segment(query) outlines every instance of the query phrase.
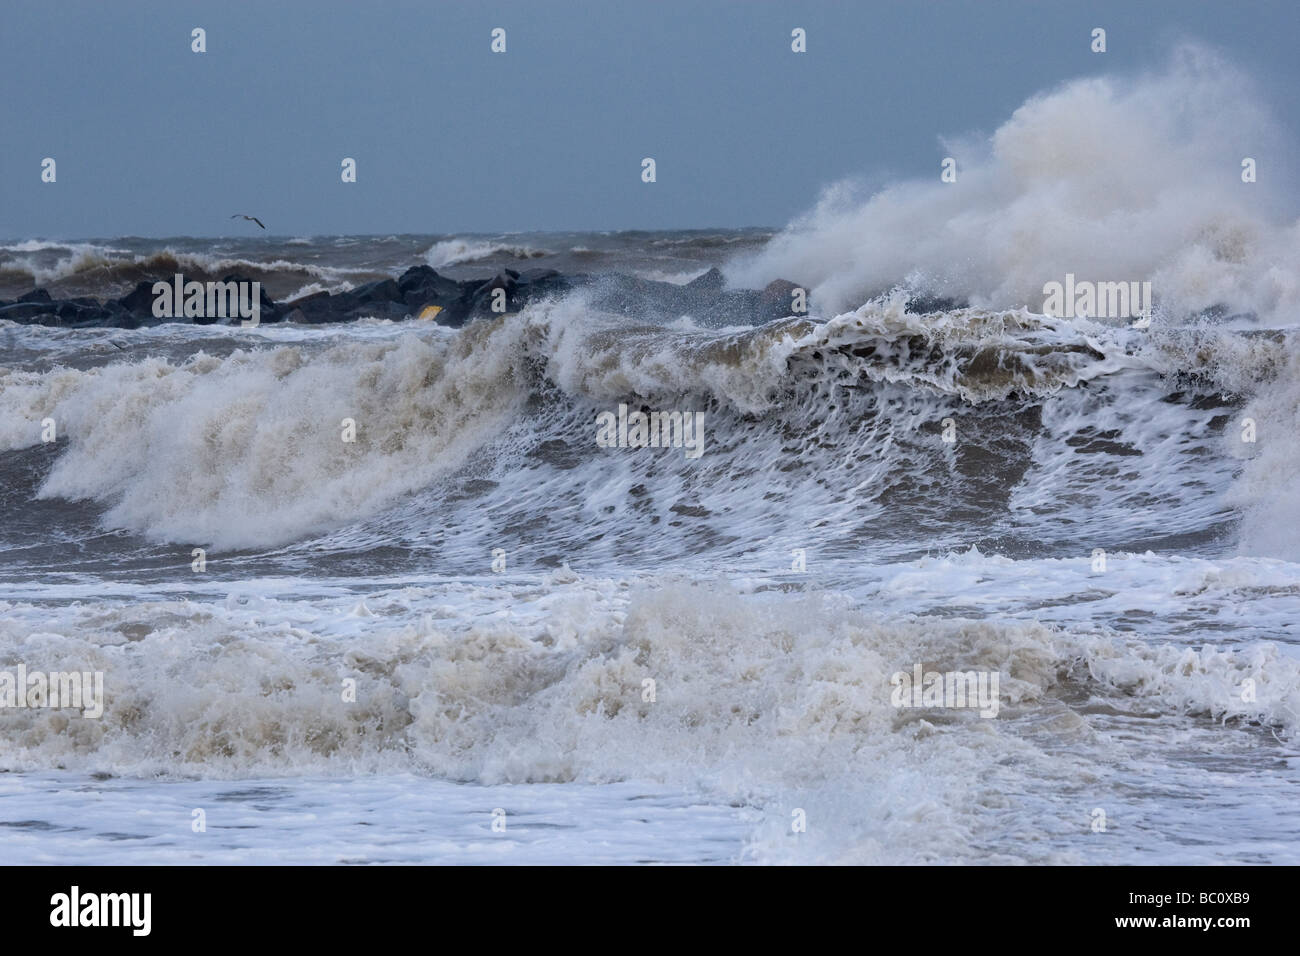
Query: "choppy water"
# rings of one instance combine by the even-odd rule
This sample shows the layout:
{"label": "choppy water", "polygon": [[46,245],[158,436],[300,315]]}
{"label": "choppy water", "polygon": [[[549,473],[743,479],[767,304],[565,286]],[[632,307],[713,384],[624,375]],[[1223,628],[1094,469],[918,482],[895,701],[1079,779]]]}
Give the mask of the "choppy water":
{"label": "choppy water", "polygon": [[[768,232],[7,242],[0,256],[4,296],[37,283],[101,295],[172,266],[256,271],[278,297],[396,274],[420,261],[473,274],[519,263],[687,280],[716,264],[743,285],[785,278],[809,284],[813,312],[759,327],[720,327],[707,316],[602,315],[580,293],[456,331],[418,322],[86,331],[4,325],[0,339],[0,668],[105,671],[107,708],[99,721],[39,708],[0,712],[0,844],[12,860],[352,862],[1300,862],[1296,730],[1300,707],[1300,587],[1296,226],[1197,175],[1161,180],[1135,157],[1176,152],[1195,171],[1222,117],[1185,117],[1187,129],[1130,123],[1150,139],[1063,170],[1032,152],[1089,97],[1121,119],[1192,85],[1175,75],[1128,92],[1083,85],[1031,102],[998,134],[982,192],[911,183],[854,207],[831,201],[774,238]],[[1146,329],[1120,320],[1047,318],[1029,293],[1068,271],[1100,278],[1155,277],[1160,308]],[[998,713],[893,706],[890,676],[922,668],[999,675]],[[596,421],[619,407],[704,413],[704,450],[599,447]],[[919,315],[905,310],[909,289],[937,291],[972,303]],[[1075,211],[1071,231],[1052,228],[1064,205]],[[192,809],[206,809],[208,831],[191,832]]]}

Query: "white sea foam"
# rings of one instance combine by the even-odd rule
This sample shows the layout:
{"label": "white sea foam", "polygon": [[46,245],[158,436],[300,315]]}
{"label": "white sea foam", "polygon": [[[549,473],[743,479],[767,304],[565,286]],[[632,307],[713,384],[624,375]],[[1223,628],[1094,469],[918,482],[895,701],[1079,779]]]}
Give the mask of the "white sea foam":
{"label": "white sea foam", "polygon": [[547,250],[511,243],[496,241],[457,239],[439,241],[429,248],[424,255],[427,263],[435,268],[482,261],[500,255],[506,255],[518,259],[539,258],[550,254]]}
{"label": "white sea foam", "polygon": [[[1224,444],[1226,453],[1246,459],[1243,473],[1228,498],[1228,502],[1242,510],[1244,517],[1241,537],[1243,549],[1248,553],[1281,557],[1300,560],[1300,537],[1296,532],[1300,525],[1300,447],[1295,439],[1300,423],[1300,354],[1292,350],[1288,369],[1275,380],[1262,389],[1231,423],[1225,433]],[[1247,442],[1248,422],[1253,425],[1254,442]]]}
{"label": "white sea foam", "polygon": [[[315,596],[297,592],[291,580],[234,584],[226,598],[121,600],[34,605],[17,597],[6,602],[0,624],[4,660],[59,661],[104,671],[108,708],[99,721],[76,721],[42,709],[4,713],[0,763],[17,772],[61,766],[77,772],[217,778],[416,772],[462,782],[595,784],[632,779],[764,809],[748,855],[758,861],[907,862],[990,858],[1050,860],[1082,856],[1092,806],[1122,807],[1129,798],[1092,768],[1142,758],[1141,745],[1122,741],[1126,721],[1160,714],[1170,761],[1218,723],[1230,719],[1244,749],[1252,742],[1251,720],[1293,735],[1300,712],[1300,661],[1269,644],[1202,649],[1020,620],[942,619],[860,607],[845,594],[776,592],[665,578],[621,581],[564,574],[545,579],[390,586],[359,593],[328,585]],[[998,670],[1003,705],[996,721],[945,711],[899,711],[891,705],[889,676],[915,662],[937,670]],[[1006,793],[1023,793],[1022,814],[1043,834],[1038,846],[1015,846],[1001,813]],[[793,840],[788,825],[795,808],[808,814],[809,832]],[[1009,579],[1026,580],[997,559],[968,558]],[[340,693],[348,678],[357,681],[353,704]],[[1254,701],[1241,699],[1245,680],[1257,682]],[[1237,745],[1229,736],[1218,745],[1225,760]],[[941,599],[944,581],[936,577],[928,594]]]}
{"label": "white sea foam", "polygon": [[[866,197],[850,182],[828,188],[814,210],[793,223],[756,256],[737,262],[728,270],[731,281],[752,287],[782,277],[812,285],[814,303],[826,314],[836,314],[905,280],[924,290],[966,299],[979,307],[1042,309],[1044,284],[1072,274],[1091,281],[1150,280],[1162,311],[1175,318],[1219,304],[1280,324],[1294,324],[1300,316],[1300,239],[1291,145],[1282,141],[1261,95],[1244,74],[1204,47],[1180,47],[1163,70],[1127,80],[1107,76],[1075,81],[1026,101],[987,141],[945,142],[941,154],[958,159],[958,182],[941,183],[937,158],[933,176],[890,186]],[[1248,154],[1261,163],[1258,183],[1241,182],[1241,160]]]}
{"label": "white sea foam", "polygon": [[[42,442],[42,422],[52,417],[66,443],[40,488],[42,497],[101,501],[104,524],[167,541],[231,547],[276,546],[360,522],[419,493],[420,521],[472,522],[473,511],[435,518],[440,502],[425,491],[474,455],[500,485],[499,502],[544,493],[576,520],[589,520],[594,485],[631,492],[655,468],[659,507],[700,500],[700,481],[709,483],[718,532],[759,543],[787,538],[806,519],[846,544],[883,515],[881,497],[930,486],[916,505],[939,513],[953,494],[989,495],[971,484],[957,458],[929,429],[949,417],[971,441],[1006,459],[1009,482],[998,490],[1024,535],[1069,534],[1105,548],[1164,534],[1191,533],[1231,518],[1224,493],[1245,464],[1242,493],[1262,502],[1287,498],[1296,471],[1223,448],[1237,432],[1221,406],[1163,400],[1190,374],[1223,389],[1255,379],[1262,455],[1282,455],[1276,433],[1288,420],[1287,392],[1283,339],[1165,336],[1012,312],[970,310],[923,316],[905,313],[896,297],[822,323],[796,319],[750,330],[637,327],[589,313],[578,297],[461,330],[386,324],[320,329],[114,331],[93,366],[0,370],[0,448],[21,449]],[[708,456],[691,469],[640,457],[603,458],[583,439],[596,412],[633,396],[665,408],[712,405]],[[116,361],[106,345],[235,336],[276,345],[232,354]],[[533,450],[545,442],[575,448],[577,470],[538,470]],[[66,330],[30,328],[11,333],[25,347],[75,348]],[[744,468],[750,494],[723,495],[725,475]],[[1285,556],[1248,522],[1252,552]],[[1037,425],[1017,426],[999,402],[1033,411]],[[357,443],[341,442],[342,419],[357,422]],[[785,501],[777,521],[770,516],[771,501]],[[650,553],[662,531],[644,535]]]}
{"label": "white sea foam", "polygon": [[[1007,311],[910,315],[892,298],[824,322],[792,321],[753,331],[634,327],[584,311],[580,297],[458,331],[400,325],[250,330],[261,347],[218,357],[124,359],[105,366],[0,371],[1,441],[14,450],[38,444],[41,418],[52,415],[67,438],[40,494],[100,500],[105,523],[178,543],[182,579],[159,584],[7,582],[0,593],[0,664],[104,670],[108,710],[96,723],[36,710],[1,713],[0,764],[14,771],[244,779],[420,775],[475,784],[560,784],[561,791],[627,781],[754,808],[741,858],[757,862],[1134,861],[1168,844],[1200,849],[1163,853],[1188,862],[1294,861],[1281,769],[1248,787],[1256,822],[1212,801],[1215,785],[1197,759],[1207,747],[1235,767],[1286,754],[1300,715],[1300,664],[1294,642],[1300,571],[1288,562],[1110,553],[1103,574],[1090,567],[1093,539],[1198,530],[1217,520],[1241,459],[1227,451],[1219,407],[1167,400],[1188,376],[1217,389],[1248,386],[1261,422],[1285,416],[1286,339],[1225,333],[1142,333]],[[1040,536],[1064,526],[1078,554],[1023,562],[974,550],[894,564],[870,559],[903,489],[961,469],[927,453],[923,423],[954,413],[973,443],[987,427],[1005,460],[1024,450],[1006,513]],[[531,453],[591,424],[584,410],[624,395],[707,397],[725,425],[694,473],[678,456],[649,464],[631,455],[542,466]],[[301,540],[304,556],[405,544],[431,528],[466,575],[383,582],[239,578],[239,557],[212,559],[212,578],[188,571],[189,542],[264,545]],[[891,707],[889,676],[918,662],[933,670],[997,670],[1004,696],[997,721]],[[553,521],[532,549],[574,550],[603,571],[487,575],[488,545],[511,540],[512,569],[529,558],[520,527],[543,519]],[[1186,794],[1186,813],[1152,814],[1130,783],[1149,774]],[[593,532],[678,568],[675,574],[609,573],[625,556],[601,551]],[[473,457],[487,488],[444,504],[441,480]],[[242,332],[206,329],[116,331],[129,346]],[[721,578],[717,552],[681,546],[715,533],[740,541]],[[1090,812],[1107,807],[1124,849],[1092,839]],[[1016,391],[1041,412],[1022,432],[1001,410]],[[354,416],[365,454],[349,459],[336,425]],[[789,547],[809,547],[811,576],[789,574]],[[21,329],[28,345],[66,340],[67,329]],[[671,529],[683,501],[700,513],[681,533]],[[308,782],[301,798],[329,800],[328,783]],[[342,700],[343,680],[357,680],[356,703]],[[792,812],[806,814],[808,831],[791,833]]]}
{"label": "white sea foam", "polygon": [[[80,371],[63,368],[44,373],[0,372],[0,401],[15,417],[5,419],[0,444],[13,449],[39,442],[40,421],[52,416],[68,439],[68,449],[42,485],[42,496],[112,501],[104,521],[163,539],[233,547],[282,543],[353,519],[429,483],[435,475],[451,470],[509,418],[526,393],[510,385],[517,354],[508,347],[474,350],[471,337],[456,340],[410,335],[360,346],[353,342],[306,353],[299,347],[235,353],[222,360],[201,353],[176,365],[157,357]],[[355,421],[356,441],[343,442],[343,419]]]}
{"label": "white sea foam", "polygon": [[[1245,319],[1180,326],[1181,314],[1221,303],[1281,327],[1295,322],[1298,235],[1269,119],[1245,79],[1206,52],[1185,47],[1165,71],[1132,80],[1080,80],[1027,102],[986,144],[952,144],[960,181],[901,184],[860,202],[840,190],[730,276],[757,285],[779,276],[813,284],[818,315],[748,329],[638,325],[592,312],[581,294],[455,331],[426,324],[368,322],[323,328],[71,330],[0,326],[14,364],[0,370],[0,443],[15,489],[93,503],[34,531],[63,510],[17,511],[1,533],[0,666],[105,671],[106,715],[93,722],[38,708],[0,711],[0,795],[29,820],[82,826],[86,788],[63,786],[69,773],[173,778],[149,793],[162,814],[207,800],[238,802],[218,781],[255,780],[295,817],[318,812],[347,859],[376,861],[514,860],[737,859],[759,862],[1299,862],[1300,552],[1295,552],[1300,374],[1292,338]],[[708,453],[695,462],[594,448],[594,413],[622,402],[708,409]],[[1070,272],[1083,279],[1151,279],[1164,311],[1149,331],[1037,316],[1041,286]],[[1002,693],[998,717],[892,707],[889,676],[920,663],[926,670],[996,671]],[[564,836],[482,844],[464,821],[512,793]],[[136,779],[105,795],[102,821],[76,838],[99,853],[118,830],[147,838],[168,824],[126,826]],[[302,843],[298,830],[239,807],[253,847],[213,841],[212,862]],[[355,800],[399,807],[385,832],[437,834],[396,854],[355,834]],[[498,241],[448,240],[425,254],[433,266],[543,252]],[[93,573],[93,520],[133,533],[123,572]],[[660,854],[627,827],[632,798],[646,795],[645,826],[677,814],[681,846]],[[972,299],[973,307],[913,315],[899,284]],[[443,816],[410,809],[427,778],[455,782]],[[1260,183],[1239,182],[1239,142],[1261,158]],[[188,570],[192,544],[217,545],[204,574]],[[62,444],[39,451],[43,419],[54,418]],[[6,251],[33,257],[74,247],[24,244]],[[496,547],[509,554],[509,572],[488,573]],[[357,422],[357,444],[341,442],[342,418]],[[61,534],[83,535],[71,565]],[[19,832],[22,859],[42,852]]]}

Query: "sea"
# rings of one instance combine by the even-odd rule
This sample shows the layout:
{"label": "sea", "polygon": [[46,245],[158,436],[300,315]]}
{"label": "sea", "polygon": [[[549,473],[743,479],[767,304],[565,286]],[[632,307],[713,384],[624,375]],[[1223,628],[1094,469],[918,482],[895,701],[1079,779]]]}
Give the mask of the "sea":
{"label": "sea", "polygon": [[[277,300],[349,288],[426,264],[457,279],[538,268],[684,284],[716,267],[734,289],[785,279],[808,291],[807,308],[772,322],[730,326],[709,315],[601,312],[582,289],[454,329],[411,317],[320,325],[162,325],[131,330],[0,324],[0,702],[5,671],[103,673],[103,715],[38,705],[0,707],[0,860],[7,863],[638,864],[1300,864],[1300,352],[1300,228],[1259,191],[1214,168],[1216,123],[1153,121],[1164,80],[1142,93],[1080,85],[1029,102],[995,135],[993,156],[962,180],[834,190],[786,228],[626,232],[313,236],[241,233],[223,238],[19,238],[0,241],[0,299],[43,287],[57,297],[122,295],[144,277],[239,271]],[[1066,281],[1151,281],[1156,307],[1144,316],[1048,315],[1043,287]],[[699,451],[598,440],[598,421],[620,409],[699,420]],[[997,679],[993,707],[919,692],[933,674]],[[1072,133],[1082,104],[1135,135],[1122,151]]]}

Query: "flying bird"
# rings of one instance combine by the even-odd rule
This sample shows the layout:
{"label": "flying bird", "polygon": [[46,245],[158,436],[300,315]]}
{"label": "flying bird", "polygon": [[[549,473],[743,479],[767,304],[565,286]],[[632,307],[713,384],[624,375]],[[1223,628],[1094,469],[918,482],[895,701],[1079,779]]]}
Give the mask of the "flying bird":
{"label": "flying bird", "polygon": [[234,214],[229,218],[240,218],[254,222],[263,229],[266,228],[260,220],[253,216],[238,214]]}

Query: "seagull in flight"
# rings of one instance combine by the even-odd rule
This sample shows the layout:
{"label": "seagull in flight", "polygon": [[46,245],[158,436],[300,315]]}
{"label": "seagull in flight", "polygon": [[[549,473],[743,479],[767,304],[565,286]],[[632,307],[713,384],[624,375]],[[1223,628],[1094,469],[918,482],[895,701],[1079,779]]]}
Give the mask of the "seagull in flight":
{"label": "seagull in flight", "polygon": [[229,218],[240,218],[255,222],[260,227],[265,230],[265,226],[260,220],[253,216],[238,214],[234,214]]}

